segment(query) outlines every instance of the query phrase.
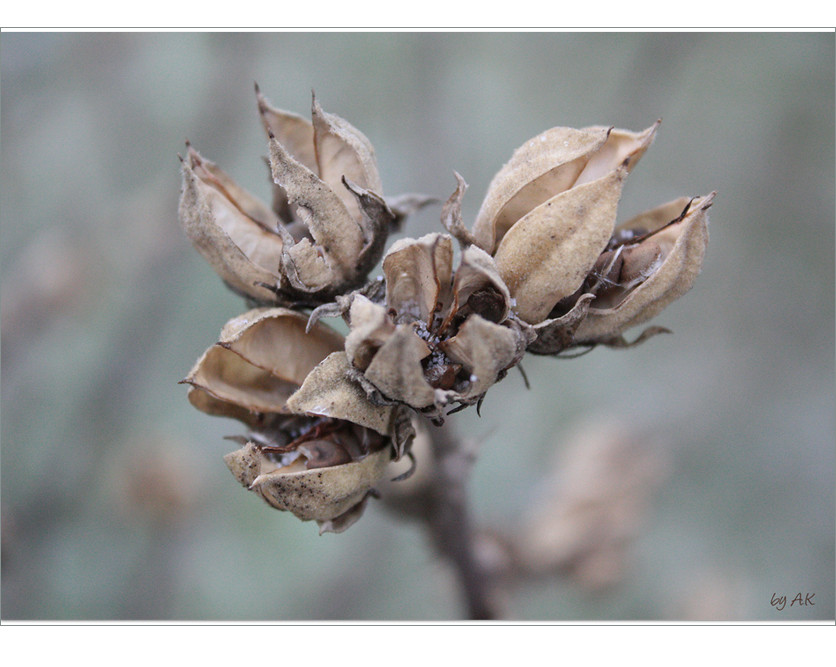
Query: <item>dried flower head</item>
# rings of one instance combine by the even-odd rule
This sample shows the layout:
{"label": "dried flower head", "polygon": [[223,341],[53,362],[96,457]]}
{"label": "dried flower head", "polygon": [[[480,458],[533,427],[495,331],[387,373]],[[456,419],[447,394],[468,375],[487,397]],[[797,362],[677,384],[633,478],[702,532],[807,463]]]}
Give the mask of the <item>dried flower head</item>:
{"label": "dried flower head", "polygon": [[[706,212],[714,196],[675,201],[640,216],[616,228],[617,206],[625,179],[653,141],[659,122],[639,133],[597,126],[579,130],[557,126],[524,143],[492,180],[471,232],[461,222],[461,202],[465,187],[461,178],[443,213],[444,224],[463,246],[476,245],[492,255],[498,272],[515,301],[514,312],[532,326],[537,338],[527,349],[537,354],[556,354],[575,345],[626,345],[621,335],[625,329],[647,320],[689,289],[700,269],[708,237]],[[649,329],[639,340],[662,329]]]}
{"label": "dried flower head", "polygon": [[275,508],[290,511],[303,520],[316,520],[324,531],[338,532],[347,528],[361,515],[367,499],[392,458],[397,458],[408,448],[412,435],[411,423],[402,408],[372,405],[357,385],[348,378],[348,367],[341,335],[320,324],[306,332],[307,316],[282,308],[258,308],[230,320],[222,330],[220,340],[203,354],[184,381],[190,384],[189,399],[195,407],[210,414],[237,418],[249,427],[248,435],[234,438],[243,448],[226,456],[227,465],[239,481]]}
{"label": "dried flower head", "polygon": [[359,373],[358,379],[378,402],[402,403],[437,418],[445,406],[457,403],[463,407],[478,402],[488,389],[520,360],[530,339],[527,328],[512,315],[510,295],[491,257],[477,246],[470,246],[463,251],[458,267],[454,271],[452,238],[433,232],[418,239],[401,239],[392,246],[383,259],[385,298],[375,301],[361,294],[353,294],[347,313],[351,330],[346,339],[346,354]]}
{"label": "dried flower head", "polygon": [[182,168],[183,184],[180,205],[180,222],[190,239],[230,288],[259,305],[316,305],[364,284],[369,270],[380,260],[390,228],[398,224],[410,212],[431,200],[410,194],[388,203],[384,198],[373,147],[365,135],[340,117],[324,112],[314,98],[312,108],[313,123],[297,115],[273,108],[256,88],[259,110],[269,141],[271,175],[274,182],[272,206],[267,206],[235,183],[228,175],[189,146]]}

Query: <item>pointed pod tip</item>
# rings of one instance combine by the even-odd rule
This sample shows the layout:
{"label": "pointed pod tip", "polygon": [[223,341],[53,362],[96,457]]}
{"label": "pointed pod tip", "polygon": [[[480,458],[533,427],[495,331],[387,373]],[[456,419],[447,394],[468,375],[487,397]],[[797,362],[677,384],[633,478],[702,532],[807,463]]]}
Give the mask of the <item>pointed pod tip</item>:
{"label": "pointed pod tip", "polygon": [[312,100],[311,108],[312,116],[316,117],[319,116],[323,116],[325,113],[320,104],[317,98],[314,90],[312,88],[311,92]]}
{"label": "pointed pod tip", "polygon": [[187,140],[185,145],[186,145],[188,161],[191,166],[199,165],[203,163],[200,155],[197,151],[192,145],[190,141]]}
{"label": "pointed pod tip", "polygon": [[353,193],[358,196],[363,195],[369,192],[363,188],[358,184],[351,180],[344,174],[341,177],[341,181],[346,188]]}

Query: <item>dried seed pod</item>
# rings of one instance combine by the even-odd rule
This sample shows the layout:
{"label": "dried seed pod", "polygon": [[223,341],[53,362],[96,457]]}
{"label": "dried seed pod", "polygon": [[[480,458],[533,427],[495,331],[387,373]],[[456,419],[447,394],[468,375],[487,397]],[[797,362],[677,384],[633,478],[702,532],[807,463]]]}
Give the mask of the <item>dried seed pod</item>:
{"label": "dried seed pod", "polygon": [[250,424],[267,414],[287,412],[286,401],[299,387],[312,369],[328,354],[341,348],[343,343],[341,336],[323,325],[316,326],[310,333],[305,331],[306,319],[303,315],[284,308],[262,308],[251,310],[229,321],[222,330],[219,341],[207,350],[196,363],[184,381],[191,385],[188,399],[199,409],[211,414],[235,417]]}
{"label": "dried seed pod", "polygon": [[407,452],[414,432],[403,407],[373,405],[359,386],[351,380],[342,336],[319,323],[307,330],[307,316],[284,308],[257,308],[229,321],[224,327],[219,341],[205,352],[184,381],[190,385],[189,398],[195,407],[211,414],[237,418],[249,427],[248,435],[233,438],[244,446],[226,457],[227,464],[237,479],[277,509],[289,510],[304,520],[318,520],[323,531],[343,531],[361,515],[365,502],[389,461]]}
{"label": "dried seed pod", "polygon": [[318,305],[362,285],[371,269],[380,261],[390,228],[401,222],[405,215],[433,200],[411,194],[400,208],[392,208],[383,197],[373,146],[361,132],[336,115],[325,113],[314,98],[311,123],[298,115],[273,108],[257,90],[258,106],[269,141],[271,173],[274,181],[272,209],[238,186],[230,177],[190,147],[183,162],[183,186],[180,204],[180,221],[187,235],[231,289],[259,305]]}
{"label": "dried seed pod", "polygon": [[[443,223],[465,248],[477,246],[492,255],[499,276],[509,291],[514,315],[528,324],[534,339],[528,349],[535,354],[555,355],[576,346],[592,347],[598,344],[628,346],[621,332],[650,318],[689,289],[700,269],[708,237],[705,213],[713,196],[673,202],[615,227],[616,211],[624,179],[653,142],[659,122],[639,133],[594,126],[583,130],[553,128],[525,143],[493,179],[470,233],[461,222],[461,205],[466,185],[457,173],[457,188],[443,209]],[[665,329],[653,326],[637,338],[637,343]]]}
{"label": "dried seed pod", "polygon": [[386,291],[385,305],[359,295],[354,295],[348,314],[350,332],[346,339],[346,352],[352,364],[382,400],[404,404],[439,419],[445,406],[455,403],[464,406],[478,402],[492,384],[498,381],[523,355],[531,334],[528,329],[512,316],[509,290],[498,273],[494,260],[480,248],[472,245],[464,250],[458,267],[454,271],[452,241],[448,235],[429,234],[418,239],[403,239],[394,244],[384,257],[383,268]]}
{"label": "dried seed pod", "polygon": [[401,406],[377,405],[370,402],[361,387],[352,380],[351,366],[344,351],[338,351],[330,354],[308,374],[298,391],[288,398],[287,407],[292,413],[346,421],[387,437],[393,449],[395,461],[407,451],[413,435],[408,411]]}
{"label": "dried seed pod", "polygon": [[620,231],[641,230],[642,234],[624,252],[624,262],[619,281],[591,302],[587,316],[574,333],[577,344],[619,344],[623,332],[627,329],[647,321],[689,290],[700,271],[708,241],[708,220],[707,211],[714,199],[714,192],[706,196],[692,199],[681,198],[640,215],[621,226]]}
{"label": "dried seed pod", "polygon": [[541,322],[561,299],[573,293],[584,280],[612,233],[625,170],[618,169],[601,179],[576,187],[545,202],[524,216],[506,233],[497,249],[495,257],[499,271],[517,302],[516,311],[523,320],[533,324]]}
{"label": "dried seed pod", "polygon": [[668,474],[669,453],[664,443],[637,429],[635,424],[627,424],[599,416],[575,430],[566,442],[556,449],[546,477],[540,483],[541,491],[519,522],[521,527],[513,542],[516,561],[526,572],[538,575],[562,573],[584,586],[599,589],[617,582],[625,570],[631,545],[638,536],[650,508],[653,494]]}
{"label": "dried seed pod", "polygon": [[318,522],[322,532],[342,532],[355,522],[360,516],[367,497],[375,486],[384,476],[386,467],[390,463],[391,452],[385,449],[372,453],[358,461],[311,469],[304,469],[298,460],[284,467],[269,457],[262,448],[250,441],[244,447],[226,455],[224,459],[229,469],[242,485],[257,494],[273,507],[280,510],[289,511],[302,520],[314,520]]}
{"label": "dried seed pod", "polygon": [[639,133],[602,127],[592,127],[580,130],[562,127],[553,128],[530,140],[518,149],[491,182],[471,233],[461,223],[460,208],[464,190],[464,181],[457,175],[458,187],[445,206],[443,223],[464,245],[475,244],[494,257],[498,272],[515,301],[514,312],[527,323],[537,324],[545,320],[558,302],[576,291],[590,271],[613,232],[617,207],[624,179],[650,145],[655,135],[658,123]]}
{"label": "dried seed pod", "polygon": [[279,268],[283,242],[277,230],[279,222],[277,215],[236,184],[215,164],[203,158],[190,146],[182,164],[183,181],[179,209],[179,219],[186,234],[197,249],[232,290],[259,303],[278,302],[273,287],[281,283]]}

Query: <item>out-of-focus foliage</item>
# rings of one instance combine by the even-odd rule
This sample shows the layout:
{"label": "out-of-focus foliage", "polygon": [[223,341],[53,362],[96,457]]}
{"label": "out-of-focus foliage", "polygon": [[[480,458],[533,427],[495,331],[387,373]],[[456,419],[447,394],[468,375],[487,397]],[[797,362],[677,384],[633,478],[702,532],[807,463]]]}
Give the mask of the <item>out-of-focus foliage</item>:
{"label": "out-of-focus foliage", "polygon": [[[834,618],[834,35],[830,34],[24,34],[2,37],[2,197],[2,615],[4,619],[451,619],[459,615],[451,574],[430,552],[418,529],[371,503],[365,520],[344,535],[324,535],[242,492],[222,462],[236,425],[195,412],[178,383],[228,319],[244,309],[191,247],[177,224],[179,161],[186,138],[254,193],[269,196],[265,153],[252,86],[254,80],[283,108],[306,109],[312,87],[323,105],[358,124],[374,143],[387,193],[416,191],[444,198],[455,188],[454,168],[471,184],[462,215],[469,225],[491,178],[514,148],[548,127],[604,124],[638,129],[664,119],[638,179],[628,179],[620,207],[625,219],[663,200],[717,190],[704,269],[694,288],[654,322],[675,331],[629,351],[597,349],[575,362],[531,357],[523,361],[532,389],[514,372],[490,393],[480,412],[454,418],[460,433],[482,441],[473,487],[476,520],[509,525],[552,492],[540,484],[556,449],[587,419],[615,422],[665,443],[665,477],[617,584],[593,594],[573,579],[549,578],[517,592],[509,609],[519,619],[666,619],[801,620]],[[405,232],[414,237],[440,228],[438,207],[428,207],[409,220]],[[771,596],[815,593],[815,606],[773,608]]]}

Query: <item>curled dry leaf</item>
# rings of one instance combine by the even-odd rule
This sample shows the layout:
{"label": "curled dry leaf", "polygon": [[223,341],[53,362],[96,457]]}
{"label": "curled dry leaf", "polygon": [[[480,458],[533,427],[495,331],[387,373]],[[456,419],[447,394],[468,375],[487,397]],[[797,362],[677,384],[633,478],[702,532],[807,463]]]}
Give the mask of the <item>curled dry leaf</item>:
{"label": "curled dry leaf", "polygon": [[259,308],[232,319],[224,327],[219,341],[205,352],[184,381],[190,385],[189,398],[195,407],[211,414],[237,418],[249,427],[247,435],[233,438],[244,446],[224,459],[240,482],[278,509],[291,511],[304,520],[316,519],[324,531],[342,531],[361,516],[365,501],[391,459],[400,457],[408,448],[413,434],[408,416],[401,407],[373,405],[349,377],[343,337],[320,323],[306,331],[307,316],[284,308]]}

